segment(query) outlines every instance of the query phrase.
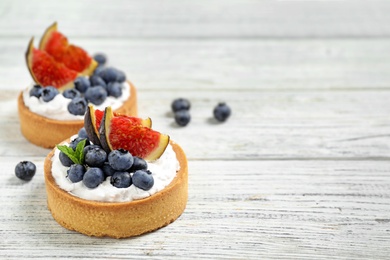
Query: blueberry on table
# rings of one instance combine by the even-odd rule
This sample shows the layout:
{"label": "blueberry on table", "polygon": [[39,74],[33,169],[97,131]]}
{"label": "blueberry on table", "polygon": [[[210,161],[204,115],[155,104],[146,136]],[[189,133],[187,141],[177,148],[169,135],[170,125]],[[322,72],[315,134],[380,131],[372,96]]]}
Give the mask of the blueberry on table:
{"label": "blueberry on table", "polygon": [[15,174],[18,178],[26,181],[30,181],[34,176],[36,172],[36,168],[35,164],[29,161],[22,161],[17,164],[15,168]]}
{"label": "blueberry on table", "polygon": [[117,149],[119,150],[114,150],[109,153],[108,157],[108,161],[111,167],[116,170],[119,171],[125,171],[129,169],[133,164],[134,160],[132,155],[126,150],[122,149]]}
{"label": "blueberry on table", "polygon": [[74,82],[75,88],[77,90],[81,93],[85,93],[87,89],[91,86],[91,84],[88,78],[86,77],[81,76],[81,77],[76,78]]}
{"label": "blueberry on table", "polygon": [[110,181],[113,186],[119,188],[128,188],[132,183],[132,179],[130,175],[130,174],[131,173],[119,171],[121,172],[115,172],[112,176]]}
{"label": "blueberry on table", "polygon": [[136,187],[146,191],[152,188],[154,184],[154,180],[153,176],[144,170],[138,170],[133,174],[132,179],[133,184],[136,186]]}
{"label": "blueberry on table", "polygon": [[76,183],[82,181],[86,170],[84,166],[80,164],[72,164],[68,170],[67,169],[68,178],[71,182]]}
{"label": "blueberry on table", "polygon": [[59,94],[59,92],[55,87],[51,86],[44,87],[41,93],[41,97],[44,102],[48,102],[54,99],[57,94]]}
{"label": "blueberry on table", "polygon": [[190,122],[191,118],[191,116],[188,110],[180,110],[175,112],[174,117],[177,124],[181,126],[185,126]]}
{"label": "blueberry on table", "polygon": [[189,110],[191,106],[191,105],[188,99],[180,98],[178,98],[173,101],[171,105],[172,111],[175,112],[182,110]]}
{"label": "blueberry on table", "polygon": [[220,103],[214,108],[213,112],[213,116],[214,114],[215,119],[221,122],[223,122],[227,120],[227,118],[231,115],[231,111],[230,107],[225,104],[227,103]]}
{"label": "blueberry on table", "polygon": [[96,86],[88,89],[85,93],[85,97],[87,100],[95,105],[100,105],[105,101],[107,97],[107,93],[106,89],[102,86]]}
{"label": "blueberry on table", "polygon": [[85,153],[84,160],[85,162],[88,166],[93,167],[99,167],[103,166],[107,158],[107,154],[101,147],[98,147],[90,149]]}
{"label": "blueberry on table", "polygon": [[73,99],[77,97],[80,97],[81,95],[81,93],[77,90],[73,88],[69,89],[67,89],[62,93],[64,97],[69,99]]}
{"label": "blueberry on table", "polygon": [[74,115],[84,115],[87,109],[87,107],[88,105],[86,99],[81,97],[77,97],[73,99],[72,99],[68,105],[67,108],[69,112],[70,113]]}
{"label": "blueberry on table", "polygon": [[32,89],[31,89],[29,93],[30,97],[33,96],[37,97],[38,99],[41,96],[42,92],[43,89],[41,85],[35,84],[37,85],[34,85]]}
{"label": "blueberry on table", "polygon": [[105,64],[107,61],[107,56],[105,54],[101,53],[98,53],[94,55],[93,58],[97,63],[98,61],[99,66],[105,65]]}
{"label": "blueberry on table", "polygon": [[99,168],[91,167],[93,168],[89,168],[84,174],[84,176],[82,181],[85,186],[89,188],[95,188],[101,184],[104,180],[104,175],[103,171]]}

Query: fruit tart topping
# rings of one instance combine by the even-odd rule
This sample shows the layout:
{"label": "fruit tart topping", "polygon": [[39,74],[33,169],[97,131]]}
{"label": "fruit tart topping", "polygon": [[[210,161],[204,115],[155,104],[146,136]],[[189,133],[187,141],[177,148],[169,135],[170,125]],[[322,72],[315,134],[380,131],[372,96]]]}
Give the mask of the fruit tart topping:
{"label": "fruit tart topping", "polygon": [[154,184],[154,180],[153,176],[146,171],[144,170],[138,170],[133,174],[132,179],[132,181],[135,186],[141,189],[146,191],[152,188]]}
{"label": "fruit tart topping", "polygon": [[87,132],[86,131],[84,127],[82,127],[78,132],[78,137],[83,138],[88,138]]}
{"label": "fruit tart topping", "polygon": [[77,97],[80,97],[81,95],[81,93],[77,90],[74,88],[70,89],[68,89],[63,92],[62,94],[65,98],[69,99],[73,99]]}
{"label": "fruit tart topping", "polygon": [[89,78],[90,84],[92,87],[95,86],[101,86],[105,88],[106,88],[107,84],[106,83],[100,76],[96,75],[93,75]]}
{"label": "fruit tart topping", "polygon": [[36,98],[40,98],[43,89],[41,85],[37,84],[35,84],[32,89],[31,89],[29,93],[30,97],[33,96],[38,97]]}
{"label": "fruit tart topping", "polygon": [[116,82],[111,82],[107,84],[107,90],[108,96],[112,96],[116,98],[122,96],[122,85],[120,83]]}
{"label": "fruit tart topping", "polygon": [[36,172],[36,168],[35,164],[29,161],[21,161],[23,162],[19,162],[15,167],[15,175],[20,179],[26,181],[30,181],[34,176]]}
{"label": "fruit tart topping", "polygon": [[95,105],[100,105],[104,102],[107,97],[107,93],[106,89],[102,86],[94,86],[89,88],[88,88],[86,92],[85,93],[85,97],[87,101]]}
{"label": "fruit tart topping", "polygon": [[[70,142],[70,146],[64,145],[57,145],[57,148],[69,158],[73,163],[78,164],[83,164],[84,162],[84,155],[83,151],[85,146],[87,142],[87,139],[78,140],[76,139],[77,141]],[[76,145],[75,149],[71,147],[75,145]],[[62,163],[63,163],[61,159],[61,156],[60,159]],[[66,167],[67,165],[62,164]]]}
{"label": "fruit tart topping", "polygon": [[59,94],[59,92],[56,88],[52,86],[48,86],[43,89],[41,93],[41,97],[44,102],[48,102],[54,99],[57,94]]}
{"label": "fruit tart topping", "polygon": [[81,93],[85,93],[87,89],[91,86],[90,80],[87,77],[81,76],[77,78],[76,78],[74,82],[75,88],[77,90]]}
{"label": "fruit tart topping", "polygon": [[70,166],[70,167],[67,171],[67,176],[68,178],[71,182],[76,183],[82,181],[86,170],[84,166],[80,164],[74,164]]}
{"label": "fruit tart topping", "polygon": [[125,171],[129,169],[130,169],[133,164],[134,160],[132,155],[126,150],[120,149],[116,150],[114,150],[109,153],[108,158],[109,165],[114,169],[118,171]]}
{"label": "fruit tart topping", "polygon": [[70,113],[74,115],[84,115],[87,109],[88,102],[84,99],[86,98],[79,97],[75,97],[77,98],[72,99],[70,103],[68,104],[67,108],[69,112]]}
{"label": "fruit tart topping", "polygon": [[101,184],[104,180],[104,174],[102,170],[100,168],[92,167],[93,168],[89,168],[85,173],[82,181],[85,186],[92,189],[95,188]]}
{"label": "fruit tart topping", "polygon": [[148,166],[146,161],[143,159],[137,156],[134,156],[133,159],[133,164],[129,170],[130,172],[134,172],[138,170],[147,170]]}
{"label": "fruit tart topping", "polygon": [[105,65],[105,64],[107,60],[107,58],[105,54],[101,53],[98,53],[94,55],[93,58],[94,60],[98,62],[99,66]]}
{"label": "fruit tart topping", "polygon": [[107,153],[100,147],[95,147],[91,149],[90,149],[85,153],[85,157],[84,159],[86,164],[91,167],[102,167],[104,164],[107,158]]}
{"label": "fruit tart topping", "polygon": [[110,182],[112,185],[118,188],[127,188],[131,186],[132,182],[132,178],[130,174],[130,173],[123,171],[116,171],[112,176]]}

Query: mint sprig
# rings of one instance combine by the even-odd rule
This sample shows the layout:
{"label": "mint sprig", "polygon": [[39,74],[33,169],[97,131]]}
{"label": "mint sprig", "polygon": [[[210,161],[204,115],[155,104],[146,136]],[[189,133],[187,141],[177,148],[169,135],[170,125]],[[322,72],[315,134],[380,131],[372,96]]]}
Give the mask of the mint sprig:
{"label": "mint sprig", "polygon": [[78,143],[75,150],[74,150],[70,147],[66,145],[58,145],[56,146],[59,150],[65,154],[76,164],[83,164],[84,162],[84,153],[83,151],[86,143],[86,139],[84,139]]}

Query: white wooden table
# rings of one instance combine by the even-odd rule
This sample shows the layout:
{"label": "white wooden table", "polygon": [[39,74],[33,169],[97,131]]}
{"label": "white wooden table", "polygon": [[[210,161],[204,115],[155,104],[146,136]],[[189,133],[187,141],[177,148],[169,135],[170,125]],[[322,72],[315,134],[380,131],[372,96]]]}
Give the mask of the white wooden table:
{"label": "white wooden table", "polygon": [[[232,1],[100,1],[92,0],[42,1],[0,0],[0,178],[0,258],[20,259],[29,258],[73,258],[196,259],[390,259],[390,1]],[[138,88],[140,117],[150,116],[156,129],[168,134],[184,148],[189,159],[189,202],[184,214],[172,224],[153,233],[129,239],[92,238],[64,229],[55,222],[47,209],[43,175],[43,159],[49,151],[28,143],[20,133],[16,107],[17,93],[32,81],[24,61],[24,53],[31,35],[38,38],[52,21],[58,21],[60,30],[74,43],[84,47],[89,53],[104,52],[112,65],[123,69]],[[191,99],[192,122],[185,128],[176,127],[170,113],[170,102],[179,96]],[[20,160],[32,160],[37,166],[37,174],[31,182],[23,183],[14,176],[14,167]],[[233,110],[232,116],[225,124],[216,124],[211,118],[212,109],[220,101],[226,101]]]}

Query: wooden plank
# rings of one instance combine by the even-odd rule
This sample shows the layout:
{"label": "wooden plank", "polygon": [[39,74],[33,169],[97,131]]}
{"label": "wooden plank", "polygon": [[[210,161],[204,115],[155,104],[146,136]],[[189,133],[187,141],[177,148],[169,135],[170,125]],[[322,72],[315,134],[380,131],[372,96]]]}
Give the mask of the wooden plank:
{"label": "wooden plank", "polygon": [[248,161],[240,163],[232,161],[191,161],[189,165],[189,199],[186,211],[176,222],[160,230],[137,238],[120,240],[90,238],[64,229],[54,221],[46,207],[44,184],[42,170],[43,158],[28,158],[37,164],[38,172],[30,183],[22,183],[13,176],[13,168],[19,158],[11,157],[0,157],[3,172],[0,176],[0,188],[2,192],[2,208],[0,216],[1,257],[19,258],[28,256],[32,258],[75,257],[104,258],[168,258],[172,259],[191,258],[257,259],[262,258],[278,259],[282,258],[297,259],[349,259],[354,258],[377,259],[386,259],[389,253],[390,178],[388,162],[356,161]]}
{"label": "wooden plank", "polygon": [[[108,55],[110,64],[125,71],[129,77],[140,90],[163,90],[167,89],[176,91],[195,90],[236,90],[265,89],[269,90],[302,89],[389,89],[390,83],[390,40],[288,40],[284,41],[274,40],[213,40],[203,41],[181,40],[152,40],[84,39],[76,38],[75,42],[83,47],[91,53],[103,52]],[[0,46],[4,51],[0,53],[0,76],[2,80],[0,84],[0,89],[22,89],[32,81],[23,58],[30,37],[24,37],[19,39],[0,38]]]}
{"label": "wooden plank", "polygon": [[289,1],[264,1],[240,0],[228,1],[218,0],[211,3],[207,1],[183,2],[178,0],[161,3],[156,3],[152,1],[116,1],[109,5],[103,0],[91,0],[85,1],[69,0],[65,2],[55,2],[48,0],[1,0],[0,5],[1,14],[3,21],[0,25],[0,35],[11,37],[41,35],[46,27],[54,21],[60,22],[62,29],[70,36],[105,38],[141,38],[259,38],[304,38],[341,37],[345,38],[376,37],[389,37],[390,33],[389,22],[390,3],[386,1],[307,1],[303,0]]}
{"label": "wooden plank", "polygon": [[[390,126],[388,122],[390,91],[384,91],[266,91],[227,91],[223,92],[205,91],[158,91],[141,91],[139,93],[139,116],[152,118],[154,128],[168,134],[185,148],[190,159],[218,160],[216,159],[236,160],[271,159],[362,159],[366,158],[381,159],[388,158]],[[49,151],[29,145],[17,130],[19,126],[16,108],[16,92],[9,91],[6,98],[2,99],[0,104],[2,132],[0,136],[0,154],[7,156],[35,155],[42,156]],[[192,103],[191,113],[192,117],[190,124],[185,128],[177,127],[170,111],[170,105],[173,99],[178,97],[185,97],[190,99]],[[212,110],[219,101],[226,101],[232,108],[232,116],[226,123],[218,124],[212,118]],[[24,146],[21,153],[20,146]]]}

